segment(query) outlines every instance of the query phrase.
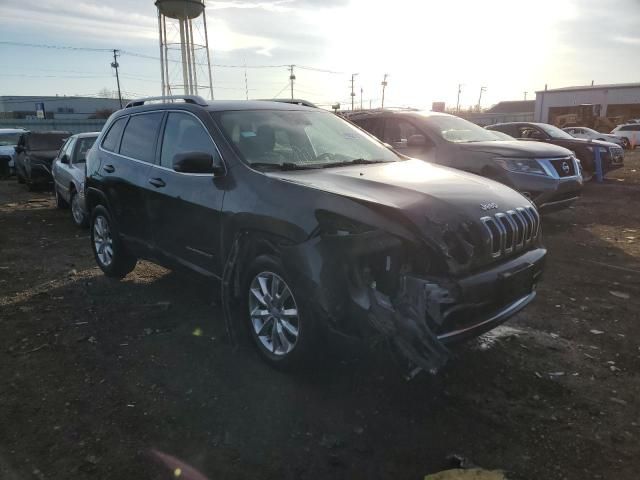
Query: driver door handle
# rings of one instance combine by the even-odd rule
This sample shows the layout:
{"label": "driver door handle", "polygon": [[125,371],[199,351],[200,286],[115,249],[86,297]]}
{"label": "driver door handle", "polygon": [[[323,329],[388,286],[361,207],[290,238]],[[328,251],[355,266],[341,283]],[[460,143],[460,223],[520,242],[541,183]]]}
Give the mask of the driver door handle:
{"label": "driver door handle", "polygon": [[157,188],[161,188],[165,186],[167,184],[160,178],[150,178],[148,181],[150,184]]}
{"label": "driver door handle", "polygon": [[103,170],[108,173],[113,173],[115,171],[115,167],[112,165],[108,164],[103,167]]}

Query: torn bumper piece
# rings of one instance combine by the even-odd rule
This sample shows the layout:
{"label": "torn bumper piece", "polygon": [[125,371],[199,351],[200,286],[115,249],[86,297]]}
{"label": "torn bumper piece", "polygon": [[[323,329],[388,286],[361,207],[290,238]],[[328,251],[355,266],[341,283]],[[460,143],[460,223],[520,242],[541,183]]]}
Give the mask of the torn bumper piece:
{"label": "torn bumper piece", "polygon": [[448,356],[447,345],[481,335],[504,322],[527,306],[536,296],[535,288],[542,272],[546,250],[541,248],[526,253],[516,258],[487,270],[463,278],[456,281],[424,279],[406,275],[402,279],[402,287],[399,293],[392,299],[371,288],[369,289],[370,307],[368,311],[368,319],[373,327],[390,338],[407,359],[420,368],[434,373],[446,363]]}
{"label": "torn bumper piece", "polygon": [[305,293],[305,301],[314,314],[327,320],[329,328],[344,334],[363,337],[384,336],[415,366],[427,371],[436,372],[446,363],[450,353],[445,345],[482,334],[500,324],[529,304],[535,297],[535,285],[541,275],[546,252],[545,248],[537,248],[473,274],[458,278],[442,276],[425,278],[409,273],[397,273],[398,287],[393,293],[385,293],[376,287],[376,282],[362,272],[362,259],[373,253],[397,246],[398,239],[379,231],[368,234],[329,238],[317,237],[307,242],[283,249],[283,260],[290,277]]}

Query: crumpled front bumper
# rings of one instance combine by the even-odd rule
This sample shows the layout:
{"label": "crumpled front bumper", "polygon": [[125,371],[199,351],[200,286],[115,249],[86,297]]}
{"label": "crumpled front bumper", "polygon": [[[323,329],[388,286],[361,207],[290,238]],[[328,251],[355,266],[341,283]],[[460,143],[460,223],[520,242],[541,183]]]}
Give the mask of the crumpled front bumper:
{"label": "crumpled front bumper", "polygon": [[546,250],[538,247],[469,275],[454,278],[445,275],[427,276],[403,273],[397,275],[398,289],[391,294],[382,291],[362,273],[364,259],[372,253],[399,246],[400,240],[383,232],[371,232],[371,234],[327,237],[318,236],[304,243],[284,248],[282,258],[288,275],[303,295],[306,306],[316,317],[326,321],[329,328],[344,334],[362,337],[385,336],[415,366],[434,373],[445,364],[449,355],[446,345],[479,335],[502,323],[528,305],[535,297],[535,286],[542,273]]}

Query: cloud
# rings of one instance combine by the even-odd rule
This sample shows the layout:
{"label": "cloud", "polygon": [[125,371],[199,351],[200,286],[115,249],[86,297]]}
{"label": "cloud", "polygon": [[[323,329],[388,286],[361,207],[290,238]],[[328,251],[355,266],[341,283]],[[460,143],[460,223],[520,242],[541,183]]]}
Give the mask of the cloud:
{"label": "cloud", "polygon": [[640,45],[640,37],[633,37],[619,36],[615,36],[617,37],[613,37],[613,41],[629,45]]}

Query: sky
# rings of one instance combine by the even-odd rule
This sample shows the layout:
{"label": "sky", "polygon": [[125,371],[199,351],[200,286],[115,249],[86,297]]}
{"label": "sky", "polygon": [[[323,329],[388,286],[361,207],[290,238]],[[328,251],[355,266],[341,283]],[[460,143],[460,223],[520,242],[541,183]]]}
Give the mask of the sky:
{"label": "sky", "polygon": [[[361,90],[363,107],[380,107],[383,75],[388,74],[384,105],[430,108],[433,101],[445,101],[448,107],[455,106],[461,84],[460,103],[465,107],[477,104],[481,87],[487,87],[481,99],[484,108],[503,100],[533,99],[537,90],[575,85],[636,82],[640,80],[640,0],[540,0],[525,2],[510,0],[396,0],[389,2],[367,0],[205,0],[215,99],[227,99],[289,97],[288,65],[295,65],[294,95],[327,106],[339,102],[344,109],[351,106],[351,79],[353,73],[356,107],[360,106]],[[0,73],[0,95],[97,95],[100,91],[117,89],[110,49],[118,49],[122,89],[126,98],[161,94],[157,13],[153,0],[75,0],[0,0],[0,54],[4,67]],[[179,64],[172,62],[172,79],[179,71]],[[45,45],[57,48],[27,47],[19,43]],[[206,78],[206,71],[199,71],[199,78]],[[209,92],[203,89],[200,94],[208,98]]]}

